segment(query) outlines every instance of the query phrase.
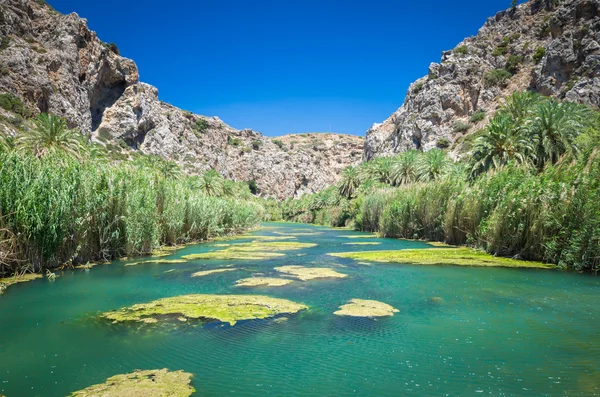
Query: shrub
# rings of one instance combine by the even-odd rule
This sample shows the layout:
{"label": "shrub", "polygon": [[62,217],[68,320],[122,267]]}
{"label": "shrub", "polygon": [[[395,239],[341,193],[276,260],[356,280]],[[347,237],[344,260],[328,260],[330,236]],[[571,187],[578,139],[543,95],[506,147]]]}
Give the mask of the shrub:
{"label": "shrub", "polygon": [[209,126],[208,122],[204,119],[200,118],[196,120],[194,124],[192,124],[192,128],[195,132],[204,133],[208,130]]}
{"label": "shrub", "polygon": [[0,51],[2,51],[8,48],[10,45],[11,40],[10,39],[8,36],[4,36],[1,41],[0,44]]}
{"label": "shrub", "polygon": [[256,195],[259,191],[257,184],[255,180],[251,180],[249,181],[248,182],[248,187],[250,191],[253,195]]}
{"label": "shrub", "polygon": [[464,132],[468,131],[471,127],[471,125],[470,123],[466,123],[462,121],[456,121],[453,126],[453,130],[456,132]]}
{"label": "shrub", "polygon": [[436,146],[441,149],[445,149],[451,146],[451,142],[446,137],[442,137],[438,139],[436,143]]}
{"label": "shrub", "polygon": [[117,46],[114,42],[112,42],[108,44],[108,46],[109,50],[116,54],[116,55],[120,55],[120,51]]}
{"label": "shrub", "polygon": [[470,122],[475,124],[485,119],[486,115],[486,111],[481,109],[476,111],[471,115],[470,120]]}
{"label": "shrub", "polygon": [[413,94],[417,94],[423,90],[424,88],[424,84],[423,82],[419,82],[415,84],[413,88]]}
{"label": "shrub", "polygon": [[505,69],[497,69],[490,71],[486,74],[484,78],[486,86],[490,87],[497,86],[501,86],[505,85],[508,79],[512,76],[510,72]]}
{"label": "shrub", "polygon": [[251,143],[253,149],[255,150],[259,150],[263,143],[259,140],[253,140]]}
{"label": "shrub", "polygon": [[456,47],[454,50],[454,54],[461,56],[467,55],[469,52],[468,47],[465,45],[461,45],[463,46]]}
{"label": "shrub", "polygon": [[533,59],[536,64],[537,64],[543,59],[546,54],[546,49],[543,47],[541,46],[537,48],[533,56]]}
{"label": "shrub", "polygon": [[9,93],[0,94],[0,107],[6,110],[20,115],[26,118],[30,117],[34,114],[30,109],[26,108],[21,99]]}
{"label": "shrub", "polygon": [[236,137],[234,138],[233,138],[230,136],[228,136],[228,144],[235,147],[239,146],[242,144],[242,140],[241,139]]}
{"label": "shrub", "polygon": [[280,140],[275,139],[271,141],[273,142],[273,143],[281,149],[285,149],[285,144]]}
{"label": "shrub", "polygon": [[513,75],[515,75],[518,71],[522,62],[523,62],[523,56],[517,55],[512,55],[508,57],[505,67],[506,70]]}

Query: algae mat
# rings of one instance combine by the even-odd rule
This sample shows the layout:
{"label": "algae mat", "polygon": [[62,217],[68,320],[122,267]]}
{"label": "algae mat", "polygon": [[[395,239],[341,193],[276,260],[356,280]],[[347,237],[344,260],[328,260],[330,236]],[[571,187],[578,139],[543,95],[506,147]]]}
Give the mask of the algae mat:
{"label": "algae mat", "polygon": [[83,390],[72,393],[69,397],[181,397],[187,397],[196,391],[190,384],[193,375],[182,371],[175,371],[171,372],[166,369],[160,370],[150,370],[142,371],[138,370],[129,374],[111,376],[105,383],[91,386]]}
{"label": "algae mat", "polygon": [[[600,394],[598,382],[600,363],[600,340],[598,333],[600,277],[564,272],[533,269],[458,266],[382,265],[367,260],[371,266],[327,254],[360,251],[438,250],[425,242],[364,237],[364,233],[292,224],[269,223],[269,231],[250,232],[248,237],[226,241],[232,246],[260,239],[255,236],[279,231],[287,233],[317,231],[322,234],[285,241],[317,244],[300,250],[268,251],[282,255],[255,261],[239,260],[171,263],[124,267],[129,263],[160,258],[130,258],[86,271],[62,271],[54,282],[43,279],[10,287],[0,298],[0,395],[62,397],[104,382],[116,375],[165,368],[194,375],[189,385],[197,390],[192,396],[213,397],[232,395],[254,397],[270,396],[303,397],[308,395],[329,396],[451,396],[562,397],[590,397]],[[235,323],[189,319],[178,313],[151,317],[155,324],[132,321],[116,324],[99,316],[104,312],[189,294],[263,296],[309,306],[300,312]],[[341,316],[334,314],[354,298],[381,302],[399,311],[390,316]],[[303,281],[274,269],[287,266],[329,269],[348,276],[344,278]],[[211,243],[187,245],[160,260],[178,260],[185,256],[223,249]],[[276,287],[236,287],[237,280],[252,277],[292,280],[291,285]],[[240,269],[199,278],[190,277],[194,272],[229,267]],[[378,246],[350,247],[344,242],[380,242]],[[357,235],[357,239],[346,239],[344,235]]]}
{"label": "algae mat", "polygon": [[100,316],[115,323],[132,322],[155,323],[167,316],[178,316],[179,319],[216,320],[234,325],[239,321],[245,320],[262,319],[276,316],[280,314],[293,314],[309,308],[305,305],[293,302],[288,300],[256,295],[185,295],[161,299],[147,303],[134,305],[131,307],[104,313]]}
{"label": "algae mat", "polygon": [[336,257],[353,259],[359,261],[363,261],[382,263],[412,264],[421,265],[445,265],[487,267],[541,268],[549,269],[556,268],[556,266],[539,262],[526,261],[500,257],[496,257],[486,253],[467,248],[450,248],[386,251],[374,251],[339,253],[331,253],[330,255]]}

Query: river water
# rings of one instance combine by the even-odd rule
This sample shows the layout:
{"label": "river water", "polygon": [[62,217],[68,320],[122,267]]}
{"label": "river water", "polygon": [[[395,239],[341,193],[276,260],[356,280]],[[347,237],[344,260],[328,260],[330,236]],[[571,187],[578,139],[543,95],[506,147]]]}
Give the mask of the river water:
{"label": "river water", "polygon": [[[285,257],[258,261],[221,261],[195,260],[183,264],[126,266],[125,260],[87,270],[63,271],[53,283],[45,279],[10,287],[0,299],[0,393],[8,397],[27,396],[62,397],[114,375],[138,369],[169,368],[193,373],[197,396],[537,396],[600,396],[600,277],[545,270],[368,264],[332,257],[326,253],[363,250],[433,248],[425,243],[389,239],[347,238],[364,235],[351,231],[293,224],[269,223],[253,235],[295,235],[298,242],[317,243],[317,247],[288,252]],[[289,317],[288,321],[261,320],[242,322],[232,326],[215,323],[150,328],[127,325],[113,325],[97,319],[98,313],[160,298],[193,293],[228,294],[262,294],[307,304],[311,309]],[[274,266],[295,265],[330,267],[350,277],[344,279],[297,282],[285,287],[248,289],[234,286],[236,280],[257,274],[275,275]],[[341,318],[332,314],[351,298],[373,299],[387,303],[400,310],[394,317],[381,320]],[[223,248],[217,242],[189,246],[174,253],[169,259]],[[197,278],[189,277],[193,272],[235,264],[240,270]],[[379,245],[346,245],[358,242],[379,242]],[[246,237],[226,243],[253,241]]]}

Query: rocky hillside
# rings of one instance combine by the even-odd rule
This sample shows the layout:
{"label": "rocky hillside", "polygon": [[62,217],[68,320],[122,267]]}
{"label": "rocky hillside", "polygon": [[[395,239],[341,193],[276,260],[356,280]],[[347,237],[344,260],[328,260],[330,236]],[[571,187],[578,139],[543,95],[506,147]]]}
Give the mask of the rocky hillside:
{"label": "rocky hillside", "polygon": [[531,90],[545,95],[596,106],[600,106],[600,0],[531,0],[526,3],[502,12],[487,20],[476,36],[468,38],[452,50],[444,52],[440,63],[431,63],[427,76],[418,80],[410,86],[402,107],[383,123],[372,126],[367,133],[364,156],[369,159],[379,155],[387,155],[413,148],[429,149],[434,147],[449,148],[458,156],[467,136],[480,129],[506,97],[516,90]]}
{"label": "rocky hillside", "polygon": [[236,130],[215,117],[204,117],[177,108],[159,100],[157,88],[141,82],[135,61],[121,57],[116,46],[102,42],[88,27],[86,21],[75,14],[61,15],[40,0],[2,0],[0,6],[0,93],[8,93],[22,101],[26,107],[18,112],[25,115],[48,111],[65,117],[71,126],[79,129],[82,133],[111,147],[127,147],[176,161],[189,173],[199,173],[214,167],[226,177],[240,181],[255,180],[262,195],[280,198],[292,197],[320,190],[336,182],[342,169],[362,159],[363,138],[352,136],[308,135],[271,139],[251,130]]}

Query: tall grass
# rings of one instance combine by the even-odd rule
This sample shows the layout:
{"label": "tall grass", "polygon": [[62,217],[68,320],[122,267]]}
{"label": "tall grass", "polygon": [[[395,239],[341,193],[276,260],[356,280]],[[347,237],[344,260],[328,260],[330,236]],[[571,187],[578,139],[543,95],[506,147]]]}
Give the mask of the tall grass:
{"label": "tall grass", "polygon": [[127,255],[149,254],[162,245],[204,240],[211,237],[236,232],[256,225],[263,217],[264,208],[254,201],[207,196],[185,177],[176,179],[165,176],[161,170],[141,162],[112,164],[99,160],[80,161],[58,154],[39,157],[12,151],[0,153],[0,228],[15,236],[11,255],[12,261],[3,266],[13,268],[27,264],[38,270],[48,267],[99,260],[108,260]]}

